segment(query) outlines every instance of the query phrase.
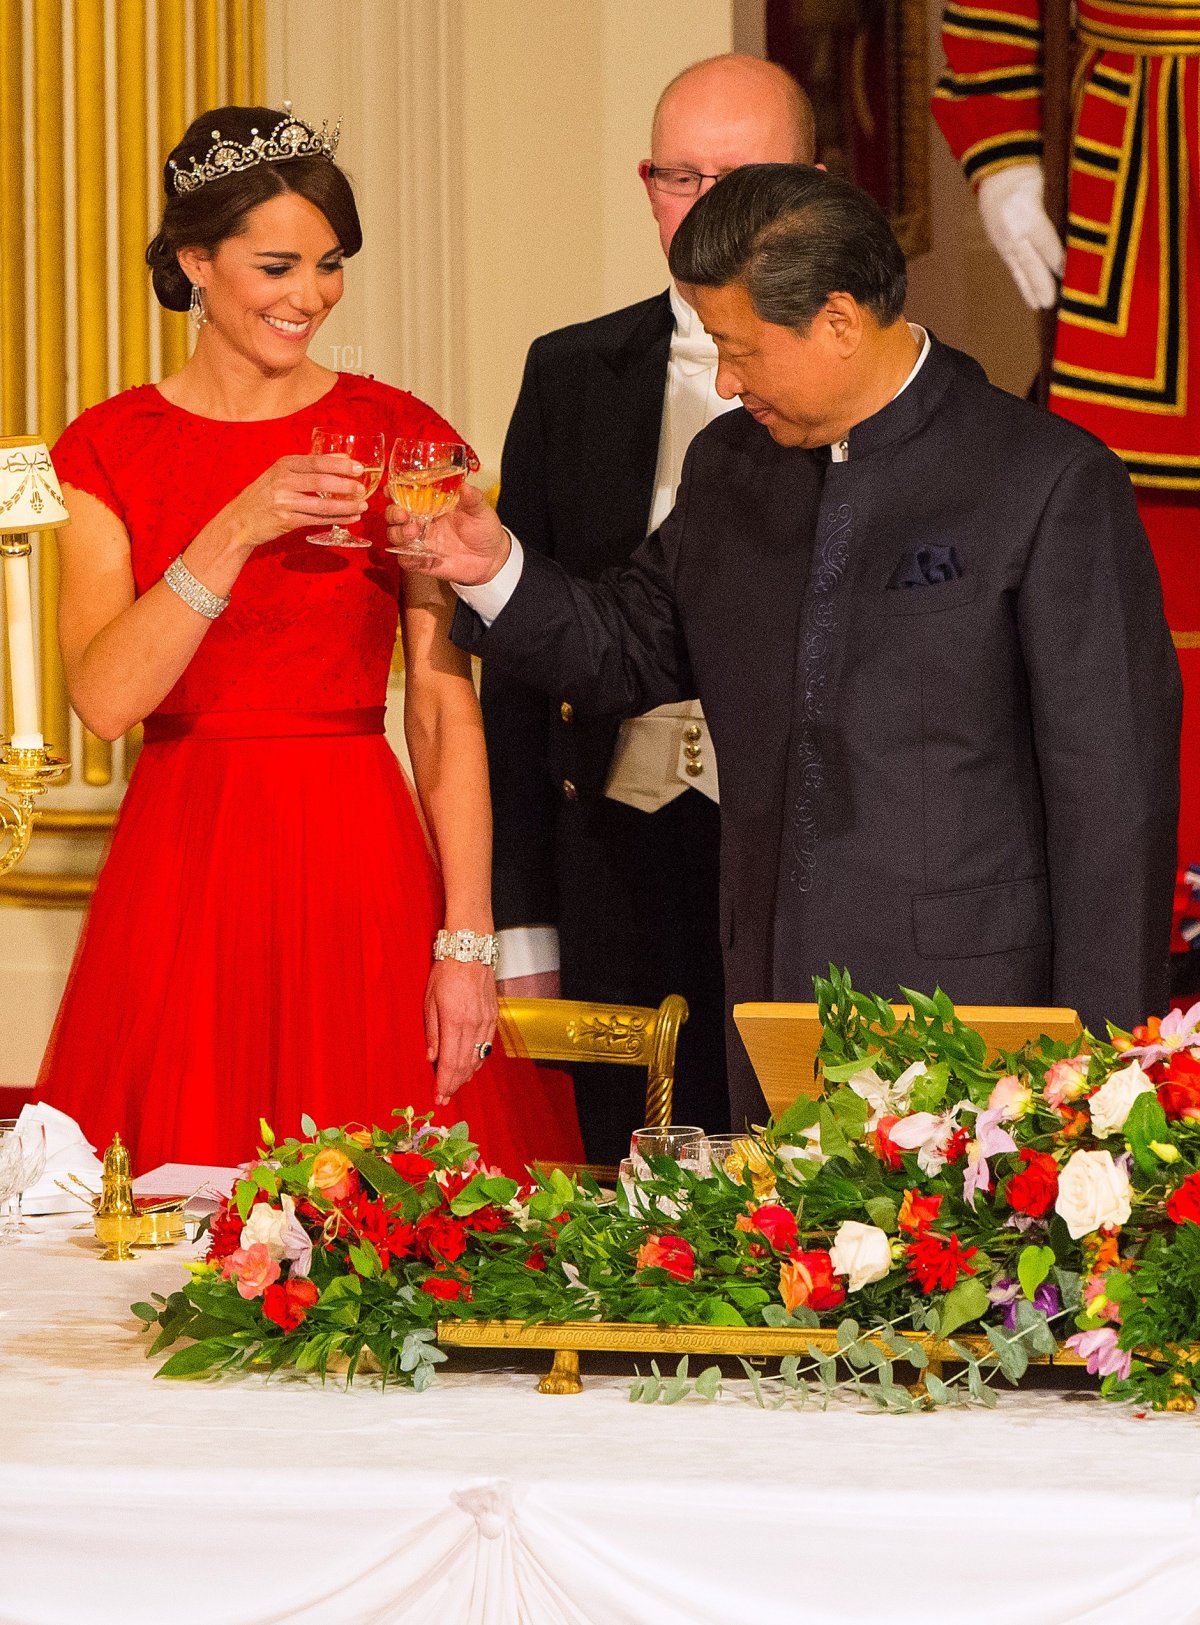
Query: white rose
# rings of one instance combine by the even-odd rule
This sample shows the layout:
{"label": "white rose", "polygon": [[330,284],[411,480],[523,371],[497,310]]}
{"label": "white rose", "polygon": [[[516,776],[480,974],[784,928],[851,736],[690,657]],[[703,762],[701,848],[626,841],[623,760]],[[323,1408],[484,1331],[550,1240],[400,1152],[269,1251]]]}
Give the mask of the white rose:
{"label": "white rose", "polygon": [[1076,1240],[1105,1226],[1121,1226],[1128,1220],[1131,1212],[1131,1186],[1126,1171],[1115,1162],[1109,1151],[1079,1151],[1072,1155],[1060,1173],[1055,1210],[1065,1221],[1072,1239]]}
{"label": "white rose", "polygon": [[844,1221],[840,1227],[830,1251],[833,1274],[848,1276],[848,1290],[854,1291],[887,1275],[892,1265],[890,1242],[885,1232],[877,1227],[854,1221]]}
{"label": "white rose", "polygon": [[1139,1062],[1135,1059],[1130,1065],[1112,1074],[1101,1087],[1091,1095],[1088,1102],[1094,1134],[1100,1138],[1106,1138],[1110,1133],[1123,1129],[1134,1101],[1139,1095],[1153,1091],[1155,1086],[1143,1070]]}
{"label": "white rose", "polygon": [[248,1219],[241,1232],[240,1246],[244,1249],[256,1243],[264,1244],[273,1260],[279,1261],[285,1256],[284,1237],[289,1227],[289,1214],[282,1209],[275,1209],[261,1202],[252,1208]]}

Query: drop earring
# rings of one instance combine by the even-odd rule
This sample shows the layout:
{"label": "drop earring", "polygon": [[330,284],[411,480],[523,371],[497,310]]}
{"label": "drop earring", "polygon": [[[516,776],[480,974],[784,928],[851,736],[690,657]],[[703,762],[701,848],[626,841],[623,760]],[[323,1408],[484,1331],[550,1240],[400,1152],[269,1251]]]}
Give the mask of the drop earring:
{"label": "drop earring", "polygon": [[189,308],[189,317],[194,326],[198,330],[208,322],[203,291],[199,284],[192,284]]}

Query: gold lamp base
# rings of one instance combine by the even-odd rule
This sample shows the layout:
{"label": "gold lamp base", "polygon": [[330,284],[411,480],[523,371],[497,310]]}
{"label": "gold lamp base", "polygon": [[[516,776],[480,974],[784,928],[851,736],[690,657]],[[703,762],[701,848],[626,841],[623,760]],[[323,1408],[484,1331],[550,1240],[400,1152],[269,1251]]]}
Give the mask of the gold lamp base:
{"label": "gold lamp base", "polygon": [[46,793],[47,789],[69,771],[69,763],[51,754],[47,748],[15,747],[9,740],[0,740],[0,774],[9,796],[0,796],[0,876],[17,865],[27,851],[31,837],[37,800]]}

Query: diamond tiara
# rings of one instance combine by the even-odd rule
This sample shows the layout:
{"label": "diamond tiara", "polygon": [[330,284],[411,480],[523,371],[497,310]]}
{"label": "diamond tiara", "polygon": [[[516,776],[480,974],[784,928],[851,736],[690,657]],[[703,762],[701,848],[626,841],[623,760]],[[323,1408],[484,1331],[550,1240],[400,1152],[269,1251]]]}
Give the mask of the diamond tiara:
{"label": "diamond tiara", "polygon": [[290,101],[284,101],[283,108],[285,116],[265,138],[253,127],[249,144],[223,137],[218,130],[212,130],[213,144],[201,162],[192,157],[192,169],[184,170],[172,159],[170,165],[175,192],[181,195],[193,192],[207,183],[248,169],[260,163],[280,162],[307,156],[321,156],[333,162],[340,137],[340,117],[331,132],[325,120],[319,130],[293,115]]}

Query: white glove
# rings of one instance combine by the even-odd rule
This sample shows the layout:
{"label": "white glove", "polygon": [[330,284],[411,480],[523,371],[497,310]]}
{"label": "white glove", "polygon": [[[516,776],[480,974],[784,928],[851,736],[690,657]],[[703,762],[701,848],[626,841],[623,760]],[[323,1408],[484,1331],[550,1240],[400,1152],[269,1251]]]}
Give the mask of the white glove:
{"label": "white glove", "polygon": [[1044,207],[1044,186],[1042,164],[1037,160],[1008,167],[983,177],[978,186],[978,205],[986,234],[1006,264],[1026,305],[1035,310],[1053,307],[1058,297],[1057,279],[1062,275],[1065,258],[1064,246]]}

